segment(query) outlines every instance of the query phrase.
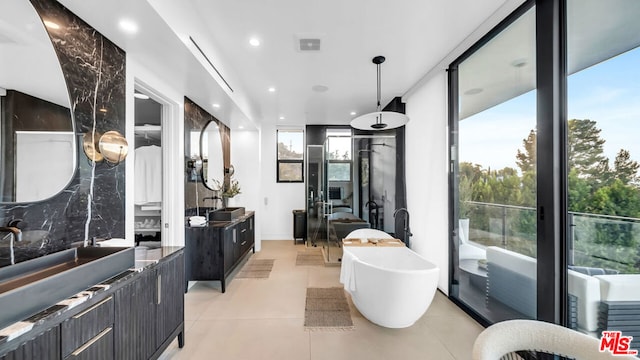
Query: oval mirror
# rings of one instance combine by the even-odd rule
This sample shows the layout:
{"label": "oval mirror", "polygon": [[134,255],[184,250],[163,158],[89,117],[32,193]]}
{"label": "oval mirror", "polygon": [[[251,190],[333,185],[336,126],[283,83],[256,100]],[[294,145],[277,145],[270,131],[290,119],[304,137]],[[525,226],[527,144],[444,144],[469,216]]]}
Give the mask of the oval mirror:
{"label": "oval mirror", "polygon": [[[60,65],[50,39],[41,19],[28,0],[3,0],[0,15],[0,151],[0,202],[7,203],[40,201],[51,197],[63,190],[71,180],[76,168],[76,140],[68,93]],[[50,21],[44,22],[54,32],[62,26]]]}
{"label": "oval mirror", "polygon": [[224,168],[222,136],[220,127],[216,121],[210,121],[205,127],[202,132],[200,141],[201,147],[201,154],[203,163],[202,170],[202,178],[205,185],[208,188],[216,191],[221,190],[221,187],[224,181]]}

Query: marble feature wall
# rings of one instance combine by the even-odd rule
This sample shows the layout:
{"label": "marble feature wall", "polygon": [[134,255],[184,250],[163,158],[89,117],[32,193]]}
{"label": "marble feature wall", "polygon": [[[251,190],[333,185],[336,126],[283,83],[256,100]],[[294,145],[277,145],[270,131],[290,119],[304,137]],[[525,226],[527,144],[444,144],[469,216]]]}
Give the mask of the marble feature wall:
{"label": "marble feature wall", "polygon": [[[95,237],[103,238],[124,237],[125,227],[125,167],[123,163],[117,166],[111,166],[105,163],[92,164],[82,150],[82,136],[85,132],[116,130],[124,134],[125,124],[125,52],[56,1],[52,0],[30,0],[41,18],[55,22],[61,27],[56,30],[47,29],[62,68],[69,94],[75,125],[78,163],[74,177],[67,187],[54,197],[41,202],[14,204],[0,204],[0,227],[15,219],[23,219],[27,225],[23,232],[23,242],[15,244],[15,261],[19,262],[68,248],[74,243]],[[10,265],[9,248],[5,241],[0,242],[0,266]]]}
{"label": "marble feature wall", "polygon": [[[213,192],[205,187],[202,181],[201,173],[198,173],[196,177],[191,176],[191,173],[188,168],[188,163],[191,159],[194,152],[199,156],[199,144],[200,134],[207,124],[211,121],[217,122],[221,132],[222,138],[224,168],[228,168],[231,164],[230,157],[230,129],[220,121],[189,99],[185,97],[184,113],[185,145],[184,151],[185,159],[185,209],[191,209],[204,206],[210,207],[211,203],[203,203],[202,198],[208,196],[213,196]],[[230,181],[228,175],[225,175],[225,183],[227,186]],[[187,217],[196,213],[187,213]]]}

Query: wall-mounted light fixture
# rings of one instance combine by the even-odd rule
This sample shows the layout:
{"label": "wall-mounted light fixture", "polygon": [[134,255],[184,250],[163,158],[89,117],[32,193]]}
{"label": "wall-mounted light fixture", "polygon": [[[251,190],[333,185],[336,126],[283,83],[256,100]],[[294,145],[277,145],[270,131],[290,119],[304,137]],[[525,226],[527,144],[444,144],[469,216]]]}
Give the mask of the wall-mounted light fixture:
{"label": "wall-mounted light fixture", "polygon": [[235,170],[233,165],[229,165],[229,167],[225,167],[224,171],[226,175],[227,173],[229,177],[232,177],[234,174]]}
{"label": "wall-mounted light fixture", "polygon": [[128,141],[117,131],[108,131],[103,134],[96,132],[88,132],[83,135],[83,149],[89,160],[97,163],[104,161],[111,165],[117,165],[125,159],[128,153]]}

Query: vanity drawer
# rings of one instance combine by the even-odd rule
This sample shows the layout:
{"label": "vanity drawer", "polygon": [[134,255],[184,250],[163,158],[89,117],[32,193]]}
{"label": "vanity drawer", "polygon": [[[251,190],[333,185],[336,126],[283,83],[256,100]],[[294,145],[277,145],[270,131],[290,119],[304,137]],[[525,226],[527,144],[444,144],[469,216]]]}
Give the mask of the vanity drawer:
{"label": "vanity drawer", "polygon": [[110,360],[114,358],[114,333],[112,327],[108,327],[89,340],[85,344],[74,351],[64,359],[67,360]]}
{"label": "vanity drawer", "polygon": [[114,319],[114,300],[112,295],[95,304],[64,321],[61,325],[61,343],[62,357],[65,358],[94,339],[97,335],[101,334],[104,330],[112,326]]}

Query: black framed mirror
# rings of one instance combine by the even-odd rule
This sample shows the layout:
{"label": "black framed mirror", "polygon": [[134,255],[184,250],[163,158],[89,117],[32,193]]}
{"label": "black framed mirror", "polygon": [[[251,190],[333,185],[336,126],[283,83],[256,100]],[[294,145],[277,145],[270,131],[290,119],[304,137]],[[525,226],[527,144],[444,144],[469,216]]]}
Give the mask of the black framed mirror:
{"label": "black framed mirror", "polygon": [[201,133],[200,142],[200,150],[202,161],[202,180],[206,187],[211,190],[217,191],[221,191],[225,181],[225,171],[223,151],[223,139],[222,141],[223,131],[217,121],[213,120],[208,122]]}
{"label": "black framed mirror", "polygon": [[73,177],[77,162],[75,127],[71,111],[68,91],[61,67],[45,26],[51,31],[61,31],[60,25],[49,19],[41,19],[29,1],[19,0],[4,0],[0,16],[0,203],[24,203],[40,201],[53,197],[65,188]]}

